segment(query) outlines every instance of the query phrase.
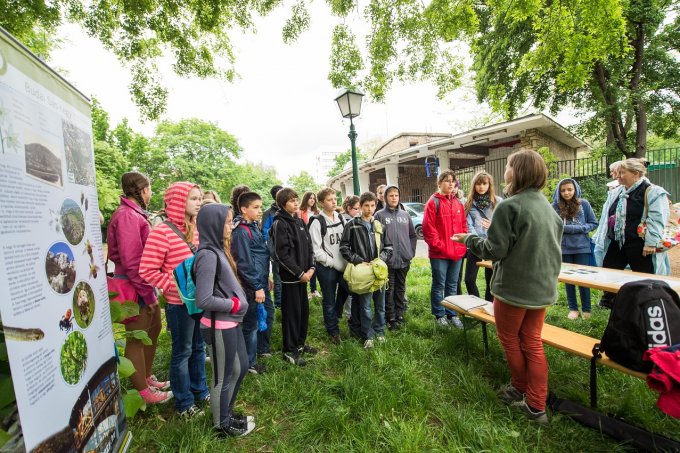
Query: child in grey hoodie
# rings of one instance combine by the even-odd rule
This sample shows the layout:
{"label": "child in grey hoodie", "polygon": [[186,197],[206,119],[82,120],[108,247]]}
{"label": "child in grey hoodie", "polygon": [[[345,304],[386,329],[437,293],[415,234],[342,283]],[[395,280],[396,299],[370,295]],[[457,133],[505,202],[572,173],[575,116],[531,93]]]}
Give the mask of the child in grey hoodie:
{"label": "child in grey hoodie", "polygon": [[233,214],[230,208],[225,205],[213,203],[201,208],[197,217],[197,226],[200,236],[198,249],[195,258],[193,272],[196,288],[196,305],[204,311],[200,323],[200,335],[208,346],[214,375],[210,392],[210,401],[215,429],[220,436],[245,436],[255,428],[253,418],[235,414],[233,408],[239,388],[249,366],[244,339],[240,325],[248,307],[245,295],[236,277],[234,260],[229,253]]}

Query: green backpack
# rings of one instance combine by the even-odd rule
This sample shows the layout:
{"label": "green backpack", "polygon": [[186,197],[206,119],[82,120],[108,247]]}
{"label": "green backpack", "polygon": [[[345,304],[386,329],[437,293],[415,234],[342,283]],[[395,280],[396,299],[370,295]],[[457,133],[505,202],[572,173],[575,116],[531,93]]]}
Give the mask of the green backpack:
{"label": "green backpack", "polygon": [[[387,287],[388,277],[388,268],[386,263],[378,257],[369,263],[361,263],[357,265],[349,263],[344,271],[343,276],[348,285],[350,292],[357,294],[365,294],[374,292]],[[373,223],[377,250],[380,251],[381,243],[382,224],[377,221]]]}

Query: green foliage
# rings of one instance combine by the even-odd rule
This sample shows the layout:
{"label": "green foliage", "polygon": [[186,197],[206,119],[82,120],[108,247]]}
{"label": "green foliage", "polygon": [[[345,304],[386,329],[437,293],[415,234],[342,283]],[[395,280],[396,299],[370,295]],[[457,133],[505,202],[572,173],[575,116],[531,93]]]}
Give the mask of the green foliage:
{"label": "green foliage", "polygon": [[144,345],[148,346],[152,344],[152,342],[146,331],[140,330],[134,330],[130,331],[126,331],[125,334],[126,338],[132,338],[141,341]]}
{"label": "green foliage", "polygon": [[540,147],[537,151],[542,157],[545,162],[548,169],[548,180],[542,192],[551,204],[553,200],[553,195],[558,183],[561,179],[569,177],[569,175],[557,175],[558,167],[557,163],[559,159],[552,153],[548,147]]}
{"label": "green foliage", "polygon": [[7,431],[0,429],[0,447],[1,447],[7,443],[12,437]]}
{"label": "green foliage", "polygon": [[584,178],[578,180],[582,193],[582,197],[589,201],[598,220],[607,197],[607,190],[606,185],[610,180],[606,175],[597,175]]}
{"label": "green foliage", "polygon": [[[111,318],[113,323],[120,323],[126,319],[135,316],[139,315],[139,306],[136,302],[132,301],[127,301],[121,302],[113,300],[110,300],[109,305]],[[109,292],[109,298],[116,297],[117,294],[113,292]]]}
{"label": "green foliage", "polygon": [[[329,171],[327,176],[331,178],[339,174],[343,171],[346,164],[351,161],[351,149],[349,149],[337,155],[334,157],[335,163],[333,167]],[[368,160],[369,156],[361,151],[358,147],[356,151],[357,155],[357,164]]]}
{"label": "green foliage", "polygon": [[135,368],[132,362],[125,357],[121,356],[119,357],[118,372],[121,378],[125,378],[130,377],[135,372]]}
{"label": "green foliage", "polygon": [[310,191],[316,193],[321,187],[308,172],[303,170],[298,175],[289,177],[287,182],[287,186],[291,187],[297,192],[299,196],[301,201],[304,193]]}
{"label": "green foliage", "polygon": [[122,395],[122,399],[125,410],[126,418],[131,419],[136,415],[139,410],[146,410],[147,407],[145,402],[137,390],[133,389],[129,389]]}

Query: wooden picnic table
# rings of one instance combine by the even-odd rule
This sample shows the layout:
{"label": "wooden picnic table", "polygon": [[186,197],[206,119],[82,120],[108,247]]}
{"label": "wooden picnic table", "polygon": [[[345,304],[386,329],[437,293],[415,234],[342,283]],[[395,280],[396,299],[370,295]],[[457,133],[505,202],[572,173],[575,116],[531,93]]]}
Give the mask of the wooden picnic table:
{"label": "wooden picnic table", "polygon": [[[633,281],[645,279],[650,279],[662,281],[668,283],[670,287],[680,294],[680,278],[622,270],[618,270],[591,266],[562,263],[561,271],[558,277],[558,281],[579,286],[592,288],[614,293],[617,293],[623,284]],[[479,267],[491,268],[493,263],[487,259],[478,263]]]}

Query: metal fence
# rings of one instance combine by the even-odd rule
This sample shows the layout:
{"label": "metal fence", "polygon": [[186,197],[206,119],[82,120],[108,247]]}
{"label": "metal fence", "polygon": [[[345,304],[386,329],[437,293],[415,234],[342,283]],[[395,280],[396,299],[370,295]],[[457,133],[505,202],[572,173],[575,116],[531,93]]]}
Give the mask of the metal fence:
{"label": "metal fence", "polygon": [[[650,162],[647,175],[651,182],[665,188],[671,195],[671,199],[675,201],[680,200],[680,148],[666,148],[647,151],[646,159]],[[587,158],[557,161],[551,170],[550,178],[572,177],[578,180],[595,176],[609,176],[609,166],[615,159],[605,156],[594,158]],[[462,189],[466,191],[470,190],[473,177],[478,172],[484,170],[493,176],[496,192],[500,194],[504,183],[503,177],[507,158],[489,160],[483,164],[454,170],[461,184]]]}

